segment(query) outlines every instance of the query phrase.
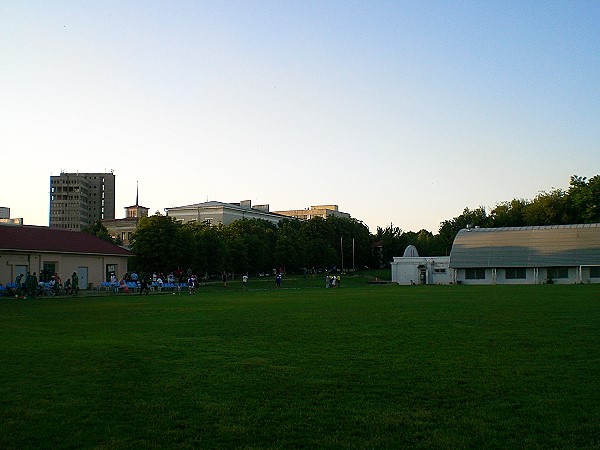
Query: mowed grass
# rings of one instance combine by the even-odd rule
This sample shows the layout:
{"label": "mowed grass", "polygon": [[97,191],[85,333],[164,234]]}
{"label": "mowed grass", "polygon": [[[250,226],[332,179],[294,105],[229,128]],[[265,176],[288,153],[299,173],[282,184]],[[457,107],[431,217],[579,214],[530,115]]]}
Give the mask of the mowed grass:
{"label": "mowed grass", "polygon": [[26,300],[2,299],[0,305],[0,448],[282,448],[305,447],[334,448],[600,448],[600,285],[538,286],[414,286],[368,286],[362,281],[348,279],[340,289],[324,289],[320,280],[284,280],[284,289],[274,291],[272,282],[251,282],[251,289],[243,292],[239,284],[204,286],[197,295],[158,295]]}

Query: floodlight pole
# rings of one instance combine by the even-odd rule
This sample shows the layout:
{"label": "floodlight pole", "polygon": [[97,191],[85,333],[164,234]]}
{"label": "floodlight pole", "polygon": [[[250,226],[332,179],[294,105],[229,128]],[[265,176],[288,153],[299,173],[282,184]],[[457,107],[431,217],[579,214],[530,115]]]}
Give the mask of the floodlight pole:
{"label": "floodlight pole", "polygon": [[341,256],[341,269],[343,273],[344,266],[343,249],[343,238],[344,237],[340,236],[340,240]]}

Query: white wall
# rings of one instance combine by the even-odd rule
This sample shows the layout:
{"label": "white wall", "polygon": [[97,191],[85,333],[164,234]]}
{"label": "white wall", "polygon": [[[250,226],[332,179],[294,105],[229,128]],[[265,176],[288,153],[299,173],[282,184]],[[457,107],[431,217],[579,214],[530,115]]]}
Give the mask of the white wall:
{"label": "white wall", "polygon": [[[466,269],[455,269],[456,281],[461,284],[478,285],[505,284],[517,285],[520,284],[545,284],[547,280],[547,268],[526,268],[526,278],[522,279],[507,279],[505,276],[505,268],[493,269],[487,268],[485,271],[485,279],[466,279],[465,275]],[[581,271],[581,282],[578,274],[579,268],[575,267],[568,267],[568,278],[553,278],[553,284],[574,284],[580,282],[585,284],[592,283],[600,283],[600,278],[590,278],[590,267],[583,267]]]}
{"label": "white wall", "polygon": [[449,257],[444,256],[442,257],[394,257],[391,267],[392,281],[401,285],[422,284],[421,274],[423,269],[425,275],[425,284],[450,284],[452,281],[452,271],[449,267]]}

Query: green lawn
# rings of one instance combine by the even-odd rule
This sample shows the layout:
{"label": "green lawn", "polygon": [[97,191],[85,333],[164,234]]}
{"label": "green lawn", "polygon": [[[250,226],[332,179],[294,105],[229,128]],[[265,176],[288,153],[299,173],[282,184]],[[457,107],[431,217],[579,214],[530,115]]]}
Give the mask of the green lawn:
{"label": "green lawn", "polygon": [[283,289],[275,290],[272,280],[251,280],[248,292],[238,283],[204,286],[196,296],[167,294],[82,297],[74,299],[0,300],[0,449],[43,448],[213,448],[232,447],[255,448],[327,447],[332,448],[600,448],[600,285],[545,286],[367,286],[363,279],[348,277],[340,289],[326,289],[320,278],[284,280]]}

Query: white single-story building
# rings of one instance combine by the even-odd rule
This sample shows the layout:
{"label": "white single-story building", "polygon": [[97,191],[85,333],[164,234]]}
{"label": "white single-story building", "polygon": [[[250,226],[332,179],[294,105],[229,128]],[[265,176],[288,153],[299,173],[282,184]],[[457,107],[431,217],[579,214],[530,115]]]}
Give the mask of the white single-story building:
{"label": "white single-story building", "polygon": [[449,266],[450,258],[446,256],[434,257],[420,257],[416,248],[414,245],[410,245],[406,248],[403,257],[394,257],[391,267],[392,281],[400,285],[427,284],[450,284],[452,280],[452,275]]}
{"label": "white single-story building", "polygon": [[450,268],[453,272],[453,282],[459,284],[491,284],[600,283],[600,224],[580,224],[574,225],[517,227],[509,228],[470,228],[459,231],[453,243],[450,258]]}
{"label": "white single-story building", "polygon": [[126,249],[84,232],[37,226],[9,225],[0,225],[0,281],[4,286],[14,282],[18,275],[35,272],[40,281],[49,281],[48,277],[56,273],[65,281],[74,272],[78,273],[80,289],[98,287],[104,281],[108,281],[112,272],[120,279],[128,270],[127,262],[132,253]]}

